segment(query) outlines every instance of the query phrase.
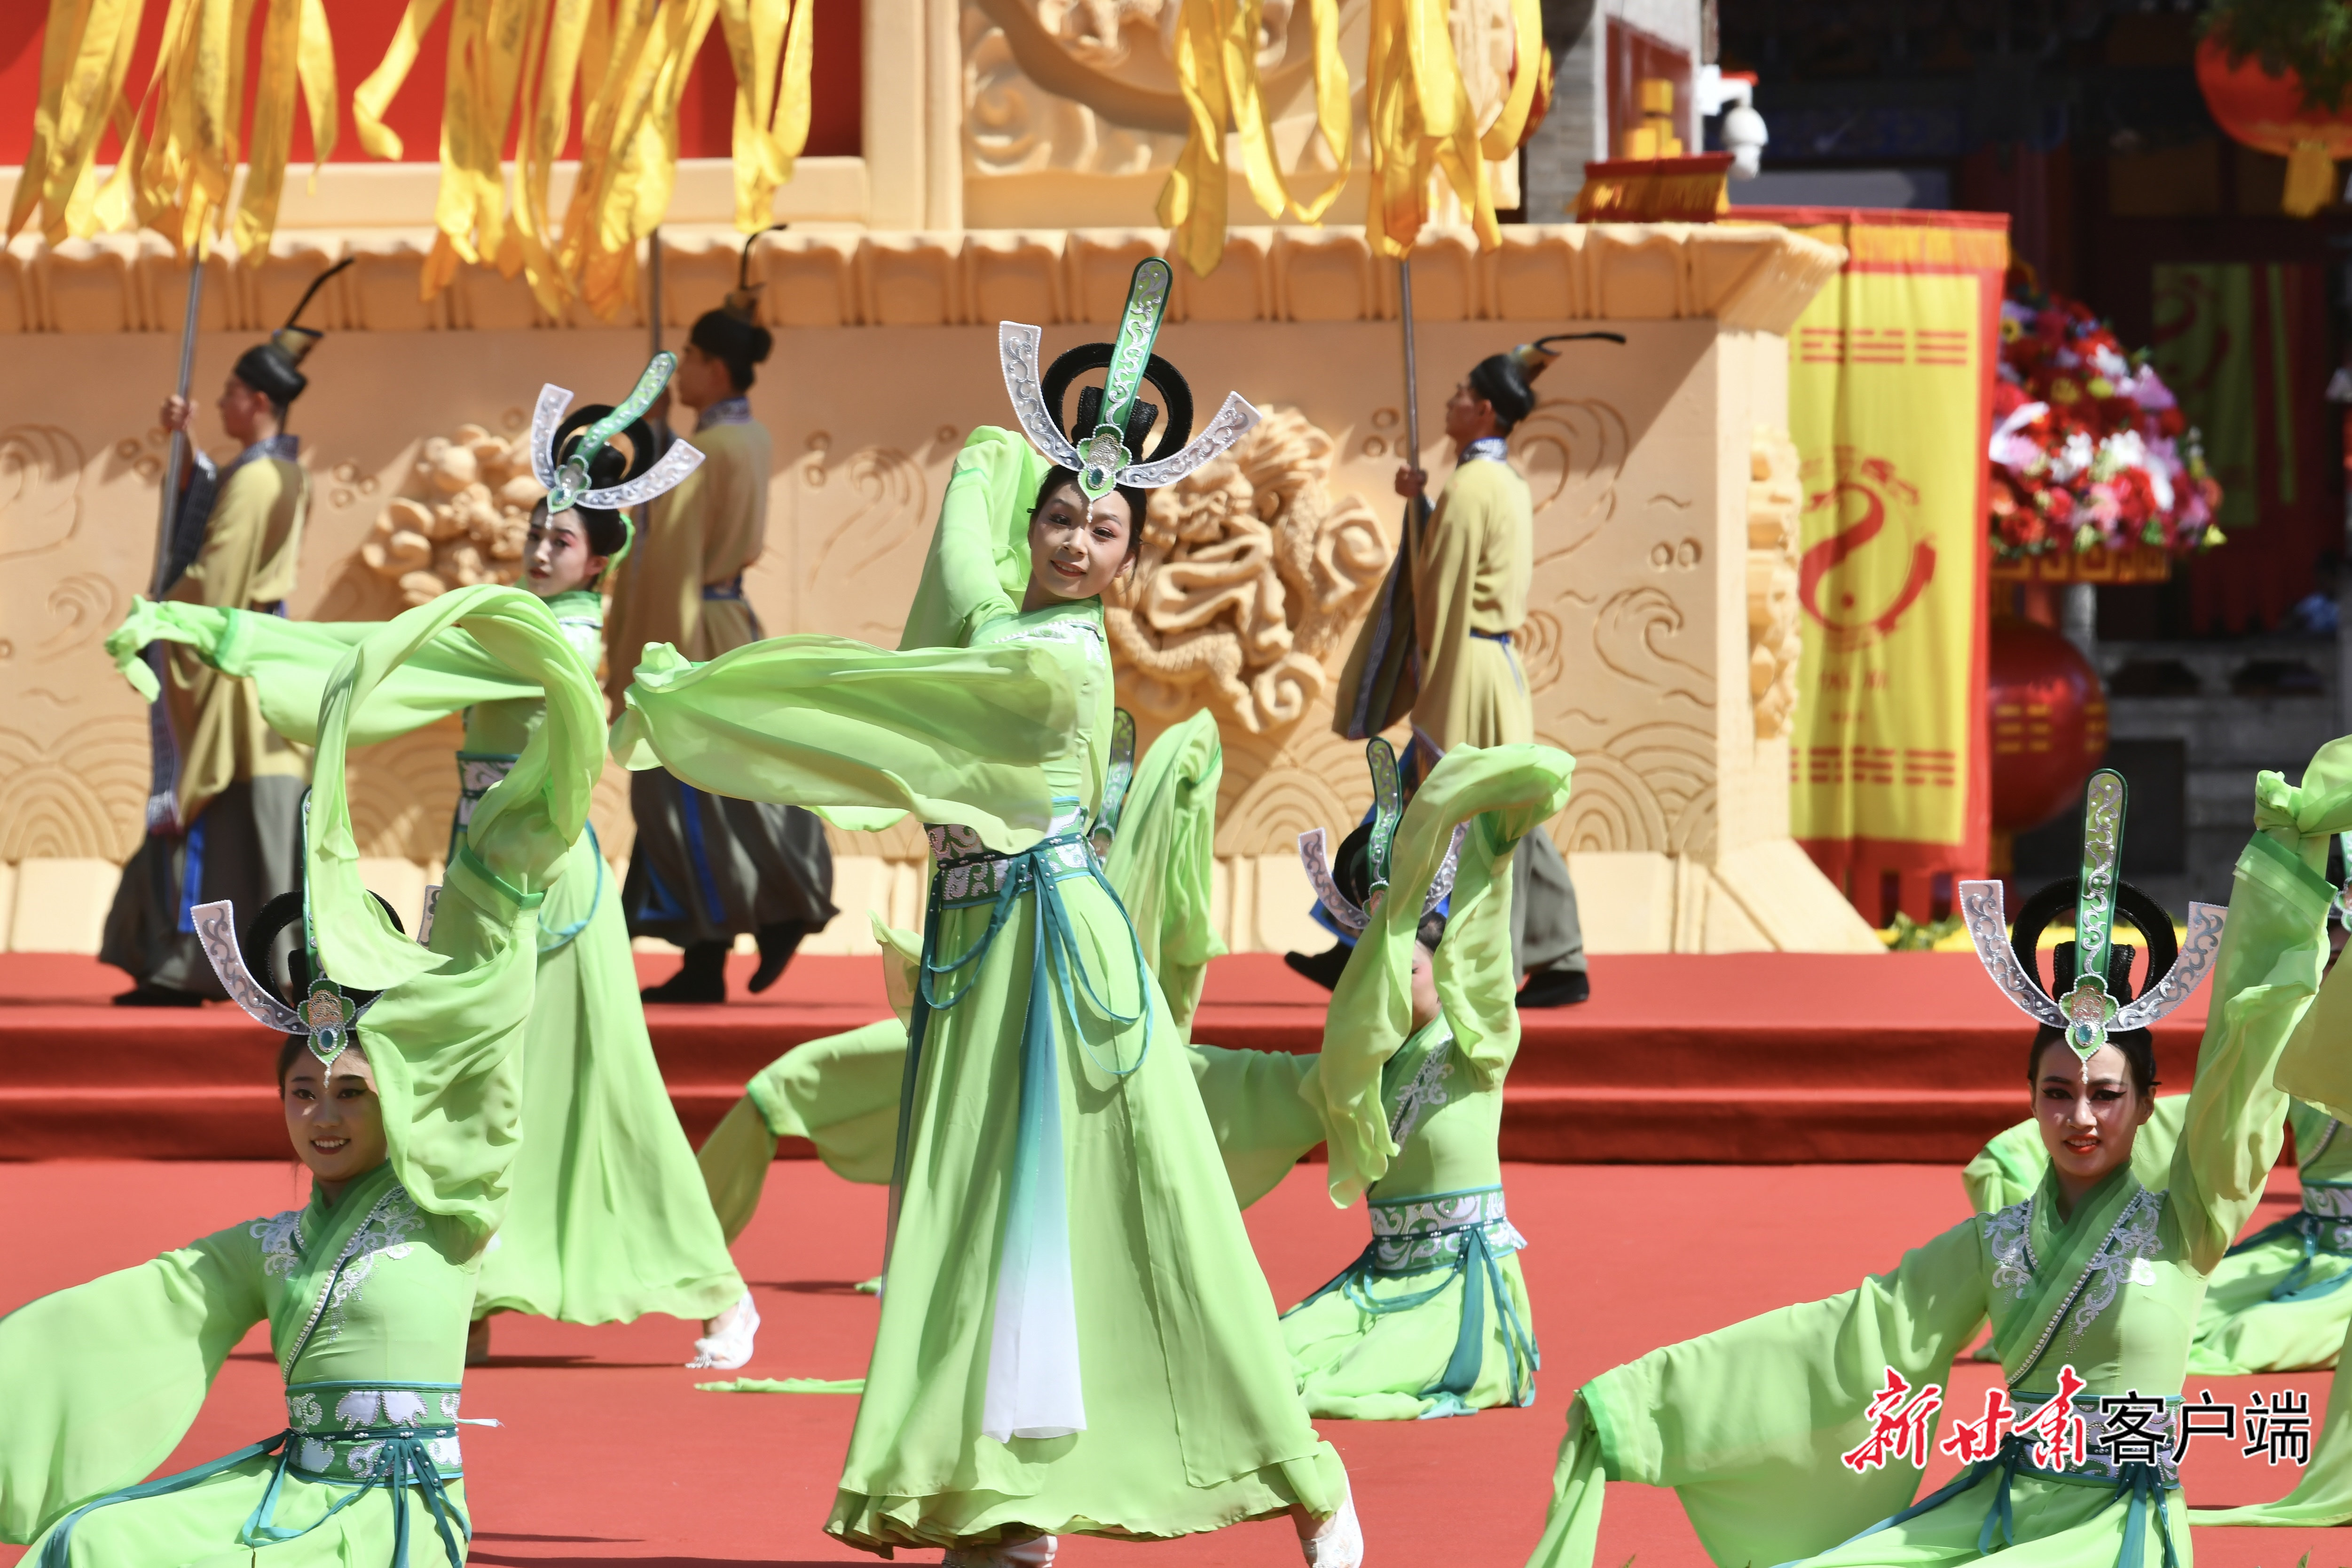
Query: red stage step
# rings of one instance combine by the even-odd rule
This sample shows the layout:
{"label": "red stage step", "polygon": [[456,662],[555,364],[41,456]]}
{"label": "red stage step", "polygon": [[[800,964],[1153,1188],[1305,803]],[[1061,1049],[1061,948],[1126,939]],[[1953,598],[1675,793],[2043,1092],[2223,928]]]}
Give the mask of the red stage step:
{"label": "red stage step", "polygon": [[[1509,1080],[1502,1147],[1506,1159],[1569,1163],[1958,1163],[2028,1109],[2023,1073],[2031,1027],[1965,952],[1885,954],[1615,955],[1593,961],[1594,999],[1578,1007],[1525,1014],[1522,1047]],[[0,1157],[283,1158],[286,1144],[269,1079],[278,1042],[224,1003],[189,1011],[124,1010],[106,1005],[123,977],[89,958],[22,953],[0,955]],[[887,1016],[879,958],[803,956],[765,996],[740,994],[753,959],[732,961],[737,1000],[718,1007],[656,1005],[646,1010],[655,1047],[683,1124],[698,1142],[739,1097],[749,1076],[794,1046]],[[1326,994],[1265,953],[1214,962],[1193,1037],[1227,1047],[1311,1052],[1320,1047]],[[2167,1085],[2188,1088],[2208,1004],[2202,990],[2155,1032]],[[664,979],[676,961],[641,955],[646,981]]]}

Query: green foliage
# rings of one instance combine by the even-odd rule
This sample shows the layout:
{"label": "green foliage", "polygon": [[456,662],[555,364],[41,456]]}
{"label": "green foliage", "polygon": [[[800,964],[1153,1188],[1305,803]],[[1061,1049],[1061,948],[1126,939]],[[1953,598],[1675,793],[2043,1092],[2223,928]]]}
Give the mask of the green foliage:
{"label": "green foliage", "polygon": [[2352,6],[2342,0],[2214,0],[2200,19],[2200,33],[2221,46],[2234,68],[2252,58],[2268,75],[2282,76],[2291,71],[2301,80],[2304,110],[2322,113],[2337,113],[2352,90]]}
{"label": "green foliage", "polygon": [[1929,923],[1917,922],[1906,913],[1898,910],[1892,927],[1878,933],[1891,951],[1927,951],[1934,949],[1937,943],[1963,929],[1962,918],[1956,913]]}

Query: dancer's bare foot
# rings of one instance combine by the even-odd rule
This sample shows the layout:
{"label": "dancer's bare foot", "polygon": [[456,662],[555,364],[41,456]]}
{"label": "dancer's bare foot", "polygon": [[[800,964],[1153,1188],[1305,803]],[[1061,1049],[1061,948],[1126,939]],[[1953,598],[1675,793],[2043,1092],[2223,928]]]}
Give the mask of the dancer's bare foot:
{"label": "dancer's bare foot", "polygon": [[488,1316],[471,1321],[468,1331],[464,1363],[467,1366],[479,1366],[488,1363],[490,1353],[490,1320]]}
{"label": "dancer's bare foot", "polygon": [[696,1341],[694,1358],[685,1364],[693,1369],[734,1370],[751,1361],[761,1320],[748,1290],[738,1300],[704,1324],[704,1336]]}
{"label": "dancer's bare foot", "polygon": [[1303,1508],[1295,1508],[1292,1512],[1307,1568],[1360,1568],[1364,1557],[1364,1542],[1350,1492],[1336,1514],[1319,1521]]}

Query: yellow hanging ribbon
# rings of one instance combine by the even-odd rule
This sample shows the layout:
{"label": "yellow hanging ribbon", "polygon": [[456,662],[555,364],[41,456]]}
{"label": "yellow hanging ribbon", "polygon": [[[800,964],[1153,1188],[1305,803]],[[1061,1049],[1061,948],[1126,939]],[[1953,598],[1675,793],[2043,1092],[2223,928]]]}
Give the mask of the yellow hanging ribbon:
{"label": "yellow hanging ribbon", "polygon": [[1160,223],[1175,230],[1175,250],[1199,276],[1213,271],[1222,259],[1228,209],[1225,134],[1229,123],[1241,147],[1244,177],[1253,198],[1268,216],[1317,223],[1347,182],[1353,135],[1347,67],[1338,49],[1338,0],[1309,0],[1309,20],[1318,129],[1331,152],[1336,170],[1323,190],[1303,204],[1286,189],[1265,106],[1256,53],[1263,25],[1263,0],[1183,0],[1176,28],[1174,68],[1190,122],[1187,142],[1161,191],[1158,208]]}
{"label": "yellow hanging ribbon", "polygon": [[1433,171],[1443,172],[1471,216],[1483,250],[1499,247],[1500,237],[1483,149],[1451,37],[1444,0],[1372,0],[1366,91],[1370,108],[1372,183],[1366,230],[1377,254],[1396,259],[1407,257],[1429,218],[1428,183]]}

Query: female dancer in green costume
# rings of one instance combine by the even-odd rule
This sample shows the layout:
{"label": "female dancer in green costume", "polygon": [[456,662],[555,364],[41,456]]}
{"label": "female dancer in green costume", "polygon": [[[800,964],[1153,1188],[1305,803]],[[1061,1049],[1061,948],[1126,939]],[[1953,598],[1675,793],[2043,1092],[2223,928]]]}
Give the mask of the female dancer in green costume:
{"label": "female dancer in green costume", "polygon": [[[2285,1121],[2294,1136],[2302,1193],[2300,1211],[2236,1243],[2211,1278],[2200,1314],[2187,1369],[2192,1374],[2230,1375],[2335,1366],[2352,1321],[2352,1139],[2328,1113],[2299,1100],[2288,1102]],[[1962,1173],[1972,1204],[1988,1214],[2029,1195],[2047,1161],[2031,1123],[2008,1130],[1990,1142]],[[2161,1096],[2135,1144],[2133,1168],[2148,1186],[2162,1186],[2189,1097]]]}
{"label": "female dancer in green costume", "polygon": [[[2189,1562],[2188,1514],[2174,1501],[2173,1433],[2195,1311],[2208,1279],[2263,1192],[2290,1091],[2325,1102],[2342,1068],[2294,1033],[2320,982],[2330,888],[2321,874],[2328,836],[2352,820],[2352,740],[2324,747],[2296,789],[2273,773],[2258,779],[2256,832],[2238,862],[2225,936],[2216,910],[2193,905],[2181,960],[2120,1010],[2105,984],[2122,822],[2122,780],[2107,771],[2093,775],[2087,817],[2092,828],[2076,914],[2083,976],[2062,1000],[2047,996],[2003,929],[1999,883],[1964,883],[1961,903],[1982,958],[2005,993],[2043,1025],[2029,1068],[2053,1165],[2028,1202],[1964,1222],[1844,1296],[1779,1310],[1643,1357],[1587,1384],[1571,1405],[1549,1525],[1531,1564],[1589,1564],[1594,1556],[1605,1479],[1675,1486],[1707,1552],[1718,1563],[1957,1563],[1994,1553],[2050,1568],[2132,1568]],[[1915,1504],[1919,1468],[1901,1452],[1871,1454],[1872,1410],[1938,1384],[1990,1313],[2017,1421],[2032,1420],[2073,1368],[2082,1383],[2070,1416],[2084,1420],[2080,1453],[2055,1455],[1986,1416],[1958,1479]],[[2132,1171],[2133,1135],[2149,1112],[2154,1062],[2144,1028],[2187,995],[2211,957],[2214,1003],[2166,1188],[2151,1192]],[[2145,1447],[2099,1411],[2101,1396],[2141,1395]],[[1918,1447],[1936,1439],[1931,1414]]]}
{"label": "female dancer in green costume", "polygon": [[[696,1155],[730,1244],[750,1225],[780,1138],[807,1138],[831,1171],[847,1180],[881,1185],[892,1178],[911,1003],[920,960],[920,937],[877,924],[896,1016],[798,1046],[757,1073]],[[1132,717],[1116,710],[1103,807],[1092,837],[1110,888],[1130,917],[1146,964],[1159,979],[1176,1031],[1188,1033],[1210,959],[1226,951],[1212,924],[1210,906],[1215,802],[1222,773],[1222,746],[1213,715],[1204,710],[1166,731],[1134,765]]]}
{"label": "female dancer in green costume", "polygon": [[[508,589],[467,588],[408,613],[343,652],[326,688],[306,836],[310,987],[290,1007],[257,984],[239,955],[228,904],[201,906],[196,928],[227,992],[258,1019],[292,1036],[280,1079],[294,1146],[317,1180],[305,1207],[233,1226],[145,1264],[35,1300],[0,1322],[0,1540],[37,1542],[24,1561],[47,1568],[152,1568],[248,1560],[274,1568],[407,1564],[412,1546],[459,1568],[469,1531],[457,1426],[466,1326],[480,1257],[505,1213],[526,1020],[532,1007],[539,912],[582,830],[599,766],[604,712],[593,673],[537,598]],[[410,942],[361,887],[345,789],[346,742],[399,665],[461,625],[507,678],[543,686],[547,712],[504,782],[479,804],[439,894],[426,942]],[[288,1426],[272,1437],[176,1476],[143,1480],[185,1433],[222,1362],[252,1324],[265,1321],[286,1382]]]}
{"label": "female dancer in green costume", "polygon": [[[2236,1244],[2209,1281],[2187,1367],[2190,1373],[2231,1375],[2334,1365],[2352,1320],[2352,1136],[2341,1136],[2341,1124],[2315,1107],[2295,1100],[2287,1105],[2286,1121],[2294,1136],[2302,1188],[2302,1211]],[[2048,1162],[2035,1124],[2026,1121],[1996,1135],[1962,1172],[1963,1182],[1977,1210],[1989,1214],[2028,1197]],[[2145,1185],[2163,1186],[2188,1103],[2186,1095],[2163,1096],[2134,1143],[2133,1167]],[[2072,949],[2061,948],[2058,979],[2061,987],[2072,983]],[[2159,924],[2168,918],[2152,904],[2132,915]],[[2156,948],[2170,945],[2169,929],[2144,934]],[[2021,911],[2019,926],[2041,925]]]}
{"label": "female dancer in green costume", "polygon": [[[1331,1194],[1343,1204],[1364,1192],[1372,1239],[1354,1263],[1285,1316],[1286,1337],[1310,1414],[1368,1419],[1415,1419],[1533,1402],[1538,1353],[1517,1251],[1527,1244],[1507,1216],[1497,1148],[1504,1082],[1519,1039],[1511,926],[1512,860],[1521,837],[1564,807],[1574,763],[1565,752],[1538,745],[1456,746],[1438,763],[1398,819],[1396,766],[1384,741],[1372,742],[1376,818],[1342,846],[1336,877],[1323,868],[1320,829],[1302,837],[1302,851],[1326,910],[1360,937],[1333,996],[1320,1057],[1299,1061],[1300,1089],[1331,1139]],[[1351,1111],[1374,1089],[1385,1121],[1376,1133],[1357,1124]],[[1450,889],[1450,916],[1433,912]]]}
{"label": "female dancer in green costume", "polygon": [[[814,635],[771,639],[691,667],[668,648],[649,647],[613,735],[615,755],[639,768],[657,762],[696,787],[742,798],[792,801],[859,826],[909,809],[929,823],[935,870],[910,1038],[879,1329],[828,1531],[866,1549],[944,1545],[951,1562],[1045,1562],[1066,1531],[1160,1539],[1288,1512],[1315,1563],[1360,1562],[1361,1549],[1339,1457],[1315,1436],[1292,1386],[1274,1311],[1160,992],[1087,838],[1103,795],[1113,684],[1098,595],[1131,559],[1146,486],[1170,482],[1221,451],[1255,422],[1247,404],[1230,397],[1201,440],[1145,464],[1133,459],[1160,412],[1137,399],[1147,377],[1170,405],[1165,454],[1190,432],[1190,392],[1150,350],[1172,275],[1156,258],[1138,267],[1118,344],[1072,351],[1038,386],[1035,328],[1003,325],[1000,352],[1024,429],[1059,461],[1059,471],[1011,431],[976,429],[958,458],[898,654]],[[1108,365],[1108,386],[1081,401],[1076,446],[1052,413],[1081,368]]]}
{"label": "female dancer in green costume", "polygon": [[[569,871],[541,911],[539,973],[523,1071],[525,1143],[517,1159],[506,1221],[481,1264],[470,1359],[488,1355],[489,1315],[512,1310],[581,1323],[603,1323],[658,1312],[707,1322],[688,1366],[734,1368],[750,1360],[759,1320],[705,1195],[649,1045],[621,904],[591,828],[569,849]],[[593,489],[563,508],[533,510],[525,578],[592,671],[602,655],[599,582],[629,542],[621,512],[693,470],[694,447],[677,442],[657,468],[640,413],[668,371],[661,354],[622,410],[591,405],[565,416],[569,392],[543,388],[534,421],[535,468],[548,485],[601,421],[629,439],[635,458],[606,444],[586,459]],[[374,703],[353,721],[353,743],[381,742],[462,710],[466,735],[456,759],[461,787],[451,828],[452,854],[479,801],[509,770],[543,719],[541,690],[499,666],[463,627],[452,626],[387,679]],[[311,624],[188,605],[140,603],[108,645],[121,660],[152,640],[189,644],[214,668],[253,682],[266,721],[290,741],[312,742],[324,683],[344,650],[379,629],[374,623]]]}

